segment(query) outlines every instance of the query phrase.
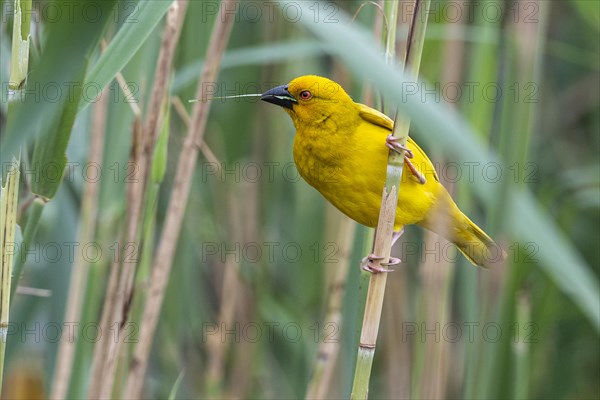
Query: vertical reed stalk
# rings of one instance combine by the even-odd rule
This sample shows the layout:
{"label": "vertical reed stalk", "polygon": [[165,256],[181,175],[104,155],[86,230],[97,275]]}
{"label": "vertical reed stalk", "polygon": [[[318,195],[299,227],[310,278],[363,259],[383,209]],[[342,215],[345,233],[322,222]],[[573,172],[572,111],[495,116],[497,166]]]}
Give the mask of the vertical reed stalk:
{"label": "vertical reed stalk", "polygon": [[[64,320],[71,322],[79,321],[86,288],[88,283],[89,266],[81,252],[76,252],[69,287],[69,292]],[[74,357],[78,342],[74,340],[68,335],[63,335],[60,340],[56,364],[51,399],[61,399],[67,397],[71,378]],[[85,244],[90,243],[94,240],[97,220],[98,195],[100,187],[100,182],[87,180],[84,185],[82,199],[77,243]],[[103,157],[107,110],[108,110],[108,91],[104,91],[100,100],[94,109],[92,120],[92,126],[91,142],[88,159],[89,165],[101,165]]]}
{"label": "vertical reed stalk", "polygon": [[[126,185],[126,199],[127,209],[124,224],[124,234],[118,243],[119,255],[118,260],[120,267],[116,290],[114,294],[115,299],[111,313],[112,323],[118,323],[119,330],[117,338],[121,337],[122,330],[128,317],[129,306],[131,302],[131,291],[133,287],[133,280],[137,263],[135,259],[123,257],[122,252],[130,245],[137,246],[139,239],[138,227],[143,199],[143,188],[145,178],[141,154],[143,153],[143,135],[141,117],[140,113],[135,112],[132,127],[132,145],[129,156],[129,162],[136,166],[140,169],[139,178]],[[99,398],[110,398],[113,391],[114,374],[121,347],[121,340],[109,340],[108,348],[105,354],[104,369],[102,373],[102,387]]]}
{"label": "vertical reed stalk", "polygon": [[[207,363],[205,378],[205,392],[208,398],[220,398],[224,396],[224,386],[226,370],[226,358],[231,344],[223,339],[223,329],[233,325],[240,298],[243,294],[243,286],[239,272],[240,266],[240,259],[236,260],[233,254],[227,254],[221,269],[223,274],[219,303],[219,309],[216,321],[217,325],[217,330],[216,334],[208,336],[206,341]],[[230,239],[237,243],[244,243],[244,233],[238,223],[244,220],[242,212],[242,196],[234,193],[235,187],[228,194],[229,203],[227,209],[228,229],[231,233]]]}
{"label": "vertical reed stalk", "polygon": [[[327,307],[327,312],[323,324],[324,330],[333,325],[338,333],[342,323],[342,305],[350,261],[350,252],[356,228],[355,222],[345,217],[339,222],[338,232],[336,235],[340,258],[333,278],[330,283],[327,291],[329,295]],[[340,341],[337,336],[328,340],[320,341],[317,357],[312,376],[307,389],[305,399],[317,399],[326,398],[331,387],[331,382],[333,375],[334,368],[340,346]]]}
{"label": "vertical reed stalk", "polygon": [[[147,297],[140,325],[140,337],[131,362],[124,397],[129,398],[140,398],[151,348],[173,261],[174,254],[180,231],[191,183],[193,173],[198,154],[198,146],[202,142],[210,108],[210,102],[199,102],[194,109],[192,116],[192,122],[181,151],[171,198],[168,207],[164,225],[152,268],[152,274]],[[221,59],[227,44],[235,16],[228,12],[219,12],[212,30],[207,55],[198,86],[196,98],[201,99],[205,98],[205,83],[216,81],[219,70]],[[220,10],[231,9],[233,0],[224,0],[220,6]]]}
{"label": "vertical reed stalk", "polygon": [[[408,290],[410,277],[406,268],[399,268],[393,275],[394,279],[386,284],[387,288],[388,299],[383,308],[384,321],[382,327],[387,329],[385,337],[386,341],[385,345],[394,351],[385,353],[385,371],[387,378],[389,390],[387,396],[402,399],[411,398],[411,380],[413,373],[412,363],[414,346],[416,341],[409,339],[398,342],[397,329],[406,321],[414,320],[410,299],[411,295]],[[397,59],[401,64],[405,63],[409,37],[396,34],[395,50],[398,55]],[[404,15],[400,12],[396,29],[408,33],[412,25],[410,15]],[[414,10],[416,0],[403,0],[399,6],[403,10]],[[395,247],[402,248],[404,238],[400,238]]]}
{"label": "vertical reed stalk", "polygon": [[[14,9],[11,56],[11,65],[9,81],[8,104],[8,119],[11,119],[14,112],[15,102],[21,101],[26,85],[28,71],[29,59],[30,30],[32,9],[32,0],[14,0]],[[10,303],[14,297],[25,261],[27,250],[33,238],[42,210],[38,208],[39,204],[34,204],[30,212],[27,225],[28,230],[24,234],[22,247],[24,251],[16,260],[12,274],[14,282],[10,285],[9,298],[7,305],[10,308]]]}
{"label": "vertical reed stalk", "polygon": [[[356,399],[366,399],[368,395],[368,389],[379,327],[387,277],[385,273],[371,274],[367,296],[355,374],[351,398]],[[387,176],[382,198],[382,204],[375,236],[374,253],[388,260],[391,252],[391,239],[394,228],[395,215],[398,199],[398,194],[404,161],[404,155],[391,151],[388,160]],[[430,0],[417,0],[412,21],[412,26],[409,36],[405,68],[407,75],[417,79],[424,39]],[[411,121],[397,113],[393,133],[402,145],[406,145]],[[390,5],[388,21],[391,27],[395,27],[397,20],[397,0],[395,5]],[[390,39],[395,42],[395,36],[389,35],[386,47],[386,53],[391,51]],[[379,266],[382,261],[375,261],[375,266]]]}
{"label": "vertical reed stalk", "polygon": [[[444,332],[444,328],[449,321],[451,285],[453,273],[453,264],[445,258],[439,262],[431,257],[424,261],[420,269],[423,282],[421,304],[425,329],[440,329]],[[446,338],[442,337],[437,340],[437,335],[435,340],[427,339],[424,344],[420,342],[416,351],[421,353],[416,358],[422,357],[422,367],[414,374],[419,378],[412,393],[415,398],[438,399],[446,399],[446,388],[448,380],[450,344]],[[433,249],[435,244],[445,240],[428,230],[425,234],[425,245]],[[450,227],[445,226],[438,228],[437,232],[442,232]],[[434,221],[443,221],[443,218],[433,218]]]}
{"label": "vertical reed stalk", "polygon": [[217,332],[213,335],[207,336],[206,344],[207,356],[207,361],[206,373],[204,378],[205,384],[205,392],[208,398],[218,398],[223,397],[223,393],[225,378],[226,356],[230,347],[228,341],[221,339],[225,336],[222,330],[233,325],[236,305],[240,291],[241,284],[238,270],[240,266],[233,255],[228,255],[221,267],[224,271],[223,279],[220,296],[220,306],[216,320],[217,328]]}
{"label": "vertical reed stalk", "polygon": [[[154,82],[147,112],[146,120],[142,127],[141,116],[138,108],[134,109],[133,141],[130,159],[138,168],[137,180],[127,185],[127,215],[125,231],[125,242],[118,245],[123,252],[131,246],[136,249],[141,249],[142,228],[145,218],[143,218],[144,204],[152,208],[151,190],[155,184],[152,178],[152,164],[164,113],[162,108],[167,98],[168,83],[175,50],[183,23],[188,2],[179,0],[172,2],[167,15],[156,68]],[[111,272],[110,284],[107,290],[107,297],[115,300],[105,304],[102,317],[102,324],[110,324],[110,319],[119,323],[119,339],[127,325],[128,315],[133,299],[134,278],[140,255],[131,259],[118,260],[123,263],[118,278],[113,277],[114,266]],[[94,356],[92,380],[88,393],[89,398],[101,397],[106,398],[112,396],[115,371],[119,357],[119,353],[122,349],[120,340],[107,342],[103,340],[98,342]],[[162,165],[166,165],[166,161],[161,156]]]}
{"label": "vertical reed stalk", "polygon": [[11,271],[13,263],[13,257],[15,246],[15,237],[18,195],[19,190],[19,170],[17,160],[13,159],[9,172],[7,173],[6,182],[0,189],[0,250],[1,254],[0,263],[0,393],[2,393],[2,388],[4,364],[5,352],[9,323],[10,296],[11,286]]}
{"label": "vertical reed stalk", "polygon": [[[105,365],[107,361],[107,353],[112,340],[103,339],[98,341],[95,347],[92,362],[90,374],[90,382],[88,390],[88,399],[93,400],[100,398],[100,393],[105,382],[103,381]],[[106,291],[107,294],[99,324],[100,329],[105,332],[110,330],[112,310],[114,308],[117,298],[111,294],[116,292],[118,287],[119,265],[119,261],[115,259],[111,265]],[[120,237],[115,242],[120,243]]]}
{"label": "vertical reed stalk", "polygon": [[[103,340],[99,340],[95,346],[91,380],[88,394],[88,398],[108,398],[112,392],[114,376],[114,370],[120,347],[120,340],[111,340],[107,335]],[[124,276],[128,270],[126,263],[131,268],[132,262],[124,263],[121,256],[116,257],[112,265],[106,290],[106,298],[101,317],[101,327],[103,331],[111,329],[109,325],[117,323],[120,330],[125,326],[125,297],[124,293],[125,281]],[[130,160],[138,160],[140,152],[141,122],[141,112],[136,103],[130,103],[135,118],[132,125],[133,149],[130,153]],[[123,227],[119,227],[127,232],[127,228],[131,228],[133,196],[137,192],[128,185],[127,190],[127,198],[128,212]],[[122,239],[128,234],[119,232],[117,243],[120,255],[127,242]],[[120,73],[116,77],[123,89],[124,79]],[[139,185],[140,178],[132,185]],[[122,337],[121,332],[118,332],[117,339]]]}
{"label": "vertical reed stalk", "polygon": [[[387,28],[385,32],[385,36],[383,37],[385,61],[388,64],[396,64],[396,42],[398,19],[398,12],[399,4],[398,0],[391,1],[383,1],[384,17],[387,22]],[[391,110],[389,106],[389,102],[385,102],[382,97],[381,111],[387,115]],[[404,55],[399,59],[404,63]]]}
{"label": "vertical reed stalk", "polygon": [[[15,248],[15,234],[17,223],[18,199],[20,175],[19,167],[20,157],[12,159],[5,177],[1,175],[5,171],[0,172],[0,394],[2,390],[5,354],[8,331],[10,304],[18,285],[21,269],[18,270],[13,284],[11,275],[13,266],[13,256]],[[14,0],[14,7],[11,58],[11,67],[9,80],[8,107],[8,118],[12,117],[15,102],[20,94],[21,90],[25,88],[28,71],[30,22],[31,10],[31,0]],[[23,263],[18,258],[17,262],[22,268]]]}

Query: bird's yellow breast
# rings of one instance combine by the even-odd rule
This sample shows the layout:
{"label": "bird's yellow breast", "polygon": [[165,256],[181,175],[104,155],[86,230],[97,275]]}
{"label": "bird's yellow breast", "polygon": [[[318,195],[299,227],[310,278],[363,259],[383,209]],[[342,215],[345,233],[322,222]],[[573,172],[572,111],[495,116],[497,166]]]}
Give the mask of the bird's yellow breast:
{"label": "bird's yellow breast", "polygon": [[[357,113],[356,118],[345,116],[343,125],[337,123],[335,118],[327,119],[323,124],[313,125],[296,124],[297,129],[293,149],[294,160],[301,176],[344,214],[362,224],[373,227],[377,224],[381,202],[381,198],[386,176],[386,168],[389,151],[385,144],[389,130],[360,118]],[[406,167],[403,172],[395,223],[397,229],[404,225],[417,223],[423,220],[435,201],[441,186],[437,180],[432,164],[413,141],[409,139],[408,148],[414,152],[413,164],[425,174],[428,183],[421,185]]]}

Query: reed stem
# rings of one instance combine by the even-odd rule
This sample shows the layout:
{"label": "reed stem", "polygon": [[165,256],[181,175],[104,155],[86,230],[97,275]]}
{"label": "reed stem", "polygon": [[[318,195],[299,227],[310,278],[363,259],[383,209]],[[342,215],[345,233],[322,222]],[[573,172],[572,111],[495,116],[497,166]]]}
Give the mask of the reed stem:
{"label": "reed stem", "polygon": [[0,188],[0,249],[1,253],[0,262],[0,393],[2,393],[2,389],[4,362],[9,323],[9,319],[11,284],[11,271],[15,246],[15,237],[19,183],[20,172],[18,166],[18,161],[14,159],[6,178],[6,184]]}
{"label": "reed stem", "polygon": [[[351,399],[366,399],[368,395],[368,389],[380,322],[387,277],[387,273],[373,273],[370,279],[358,351],[358,355]],[[382,204],[375,236],[374,253],[388,261],[391,251],[391,239],[394,228],[395,215],[404,161],[404,155],[391,151],[388,160],[386,183],[383,191]],[[408,77],[417,78],[423,46],[430,0],[421,1],[417,0],[415,4],[411,30],[409,34],[405,67]],[[409,133],[410,120],[398,114],[394,124],[393,135],[398,138],[400,143],[406,145]],[[388,20],[390,26],[397,26],[397,4],[388,6],[389,13]],[[392,51],[389,38],[389,34],[386,46],[387,51]],[[374,262],[375,267],[379,267],[382,260]],[[389,61],[393,58],[385,57]]]}
{"label": "reed stem", "polygon": [[[18,285],[18,281],[24,264],[22,257],[17,257],[15,276],[11,277],[13,270],[13,259],[15,247],[15,234],[17,223],[18,199],[20,175],[19,167],[20,157],[13,159],[6,175],[0,177],[0,305],[0,393],[2,393],[4,363],[8,330],[10,306]],[[14,110],[14,102],[20,94],[21,90],[25,88],[29,61],[29,43],[31,8],[32,0],[14,0],[14,6],[11,61],[11,65],[9,82],[8,105],[8,118],[11,118]],[[15,282],[11,282],[14,278]]]}
{"label": "reed stem", "polygon": [[[152,344],[158,321],[173,261],[174,254],[182,223],[198,152],[198,147],[203,138],[210,108],[210,102],[197,104],[193,112],[192,121],[181,151],[171,198],[169,202],[165,223],[154,259],[151,280],[149,284],[148,295],[140,324],[140,338],[131,361],[124,398],[140,398]],[[219,13],[212,30],[206,59],[198,85],[196,98],[202,98],[206,96],[204,82],[216,82],[222,56],[226,48],[235,17],[232,13]],[[223,9],[231,10],[233,0],[225,0],[219,6]]]}

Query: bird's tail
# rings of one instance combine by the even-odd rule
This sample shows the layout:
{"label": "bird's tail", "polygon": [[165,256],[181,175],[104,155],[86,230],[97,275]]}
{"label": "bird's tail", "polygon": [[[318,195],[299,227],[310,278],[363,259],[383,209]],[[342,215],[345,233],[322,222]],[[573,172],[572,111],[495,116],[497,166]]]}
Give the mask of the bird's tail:
{"label": "bird's tail", "polygon": [[488,268],[495,264],[504,260],[506,256],[504,250],[464,214],[460,210],[453,201],[448,193],[444,191],[444,195],[446,201],[439,202],[440,206],[436,208],[422,224],[425,227],[439,234],[457,246],[460,251],[470,262],[477,266]]}
{"label": "bird's tail", "polygon": [[502,248],[494,241],[480,228],[461,212],[462,220],[460,224],[466,227],[459,231],[453,242],[467,259],[472,263],[477,266],[488,268],[494,264],[502,261],[506,258],[506,254]]}

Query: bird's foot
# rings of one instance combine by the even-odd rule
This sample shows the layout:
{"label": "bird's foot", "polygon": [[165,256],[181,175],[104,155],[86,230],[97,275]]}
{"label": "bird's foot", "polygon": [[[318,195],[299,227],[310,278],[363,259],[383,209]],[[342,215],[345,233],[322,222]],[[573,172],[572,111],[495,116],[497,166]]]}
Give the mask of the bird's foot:
{"label": "bird's foot", "polygon": [[426,183],[426,179],[424,175],[419,171],[416,168],[410,160],[405,157],[404,161],[414,176],[416,177],[420,184],[424,184]]}
{"label": "bird's foot", "polygon": [[416,177],[420,184],[425,184],[426,180],[425,176],[419,171],[416,168],[410,159],[414,158],[413,152],[405,146],[399,143],[398,142],[399,138],[394,137],[393,135],[389,134],[386,139],[386,146],[393,151],[402,154],[401,150],[404,151],[404,159],[405,163],[408,167],[413,175]]}
{"label": "bird's foot", "polygon": [[[389,260],[386,262],[380,262],[385,258],[375,255],[373,253],[362,259],[361,264],[361,269],[371,273],[382,273],[393,272],[393,270],[384,267],[389,267],[394,266],[400,264],[401,260],[395,257],[389,257]],[[380,261],[378,266],[375,263],[376,261]]]}
{"label": "bird's foot", "polygon": [[404,154],[406,158],[412,159],[414,156],[413,152],[405,146],[397,142],[401,139],[395,137],[391,134],[389,134],[386,139],[386,146],[390,149],[400,154],[402,154],[401,150],[404,151]]}

